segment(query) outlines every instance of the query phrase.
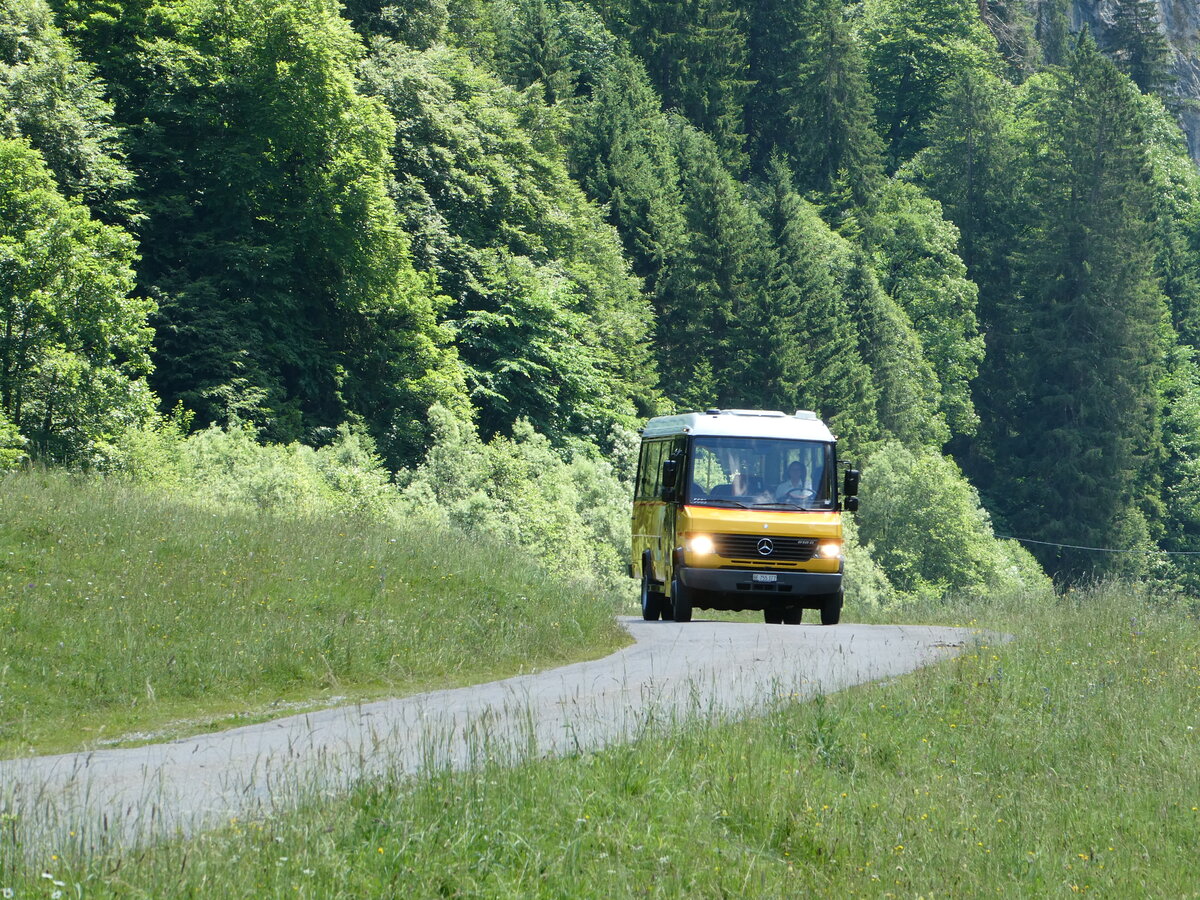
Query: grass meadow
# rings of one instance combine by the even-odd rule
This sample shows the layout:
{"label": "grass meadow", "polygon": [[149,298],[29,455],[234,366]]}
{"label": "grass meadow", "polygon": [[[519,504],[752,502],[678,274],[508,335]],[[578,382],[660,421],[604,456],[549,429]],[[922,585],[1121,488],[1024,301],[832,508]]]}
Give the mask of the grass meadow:
{"label": "grass meadow", "polygon": [[248,511],[214,511],[110,481],[102,485],[59,471],[0,476],[0,757],[83,749],[131,739],[160,739],[242,724],[316,705],[472,683],[602,655],[629,641],[612,619],[621,601],[590,584],[553,578],[510,548],[449,533],[401,530],[345,518],[294,518]]}
{"label": "grass meadow", "polygon": [[1200,897],[1194,856],[1200,841],[1200,635],[1195,607],[1158,600],[1138,589],[1109,585],[1032,606],[1014,599],[989,607],[908,610],[903,618],[1008,630],[1017,640],[999,645],[983,641],[951,662],[814,701],[782,700],[770,715],[742,722],[683,721],[603,751],[515,765],[364,782],[343,799],[322,800],[265,821],[238,823],[189,841],[92,857],[48,847],[30,870],[0,833],[0,887],[19,897],[233,897],[310,898],[407,897],[928,897],[999,896]]}

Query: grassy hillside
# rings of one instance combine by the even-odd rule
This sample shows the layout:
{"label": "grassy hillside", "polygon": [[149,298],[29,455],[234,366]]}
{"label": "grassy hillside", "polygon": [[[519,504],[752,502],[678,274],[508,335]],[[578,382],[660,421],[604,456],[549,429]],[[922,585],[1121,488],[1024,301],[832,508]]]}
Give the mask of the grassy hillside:
{"label": "grassy hillside", "polygon": [[0,756],[74,749],[133,734],[176,735],[292,712],[296,706],[458,685],[605,654],[628,640],[612,621],[618,600],[585,583],[552,578],[511,549],[451,532],[407,531],[342,519],[212,511],[109,482],[83,480],[60,473],[7,474],[0,482]]}
{"label": "grassy hillside", "polygon": [[88,897],[192,896],[338,898],[389,896],[561,897],[1044,896],[1089,893],[1106,897],[1195,895],[1194,849],[1200,838],[1200,633],[1193,610],[1165,605],[1131,591],[1112,588],[1070,595],[1057,603],[983,612],[977,624],[1011,628],[1019,639],[1003,646],[980,645],[951,663],[814,702],[786,701],[768,718],[734,724],[697,723],[594,754],[460,774],[440,773],[413,783],[368,782],[342,802],[324,803],[269,822],[240,824],[191,842],[100,859],[77,859],[48,848],[32,875],[17,873],[0,829],[0,887],[13,887],[21,897],[54,879]]}

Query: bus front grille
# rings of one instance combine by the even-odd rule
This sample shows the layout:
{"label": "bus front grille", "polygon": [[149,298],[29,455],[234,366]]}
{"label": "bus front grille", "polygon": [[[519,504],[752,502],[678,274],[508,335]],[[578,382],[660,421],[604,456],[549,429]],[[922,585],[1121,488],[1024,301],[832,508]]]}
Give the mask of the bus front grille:
{"label": "bus front grille", "polygon": [[718,534],[713,536],[716,554],[727,559],[759,563],[770,562],[806,562],[812,559],[816,551],[817,539],[751,534]]}

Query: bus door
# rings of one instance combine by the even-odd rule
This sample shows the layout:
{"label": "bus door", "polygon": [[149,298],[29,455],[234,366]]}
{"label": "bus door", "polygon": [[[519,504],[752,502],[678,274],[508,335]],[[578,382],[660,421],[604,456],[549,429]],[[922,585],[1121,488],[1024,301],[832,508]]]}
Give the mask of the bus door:
{"label": "bus door", "polygon": [[[632,526],[632,545],[636,571],[640,574],[643,554],[649,550],[652,560],[652,581],[663,582],[669,581],[671,557],[675,544],[675,528],[677,504],[683,496],[680,490],[685,472],[686,439],[682,437],[668,438],[645,441],[641,447]],[[664,466],[671,460],[675,460],[674,500],[664,500]]]}
{"label": "bus door", "polygon": [[677,436],[670,443],[666,459],[674,462],[675,476],[672,484],[664,484],[662,488],[670,488],[670,501],[664,503],[660,545],[657,550],[660,555],[656,556],[656,571],[662,573],[666,582],[670,581],[673,576],[673,553],[675,548],[681,544],[676,532],[678,511],[687,499],[687,437]]}
{"label": "bus door", "polygon": [[661,536],[665,518],[665,505],[661,498],[661,478],[662,466],[669,453],[670,439],[644,441],[641,448],[632,524],[632,545],[636,573],[641,574],[644,552],[649,551],[653,561],[651,580],[661,580],[663,573],[661,561]]}

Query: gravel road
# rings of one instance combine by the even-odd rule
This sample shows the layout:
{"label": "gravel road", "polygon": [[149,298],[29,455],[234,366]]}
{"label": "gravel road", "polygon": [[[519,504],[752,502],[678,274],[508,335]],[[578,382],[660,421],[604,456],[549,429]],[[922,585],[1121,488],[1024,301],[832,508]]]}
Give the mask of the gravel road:
{"label": "gravel road", "polygon": [[986,635],[967,629],[895,625],[784,626],[696,621],[686,625],[621,618],[636,643],[606,658],[477,686],[306,713],[261,724],[157,745],[0,762],[0,811],[15,815],[28,847],[60,847],[72,831],[71,844],[85,848],[186,834],[288,806],[302,796],[337,792],[362,775],[414,773],[434,765],[464,766],[483,757],[509,759],[598,747],[651,727],[697,715],[717,718],[766,708],[783,695],[806,697],[900,674],[952,656]]}

